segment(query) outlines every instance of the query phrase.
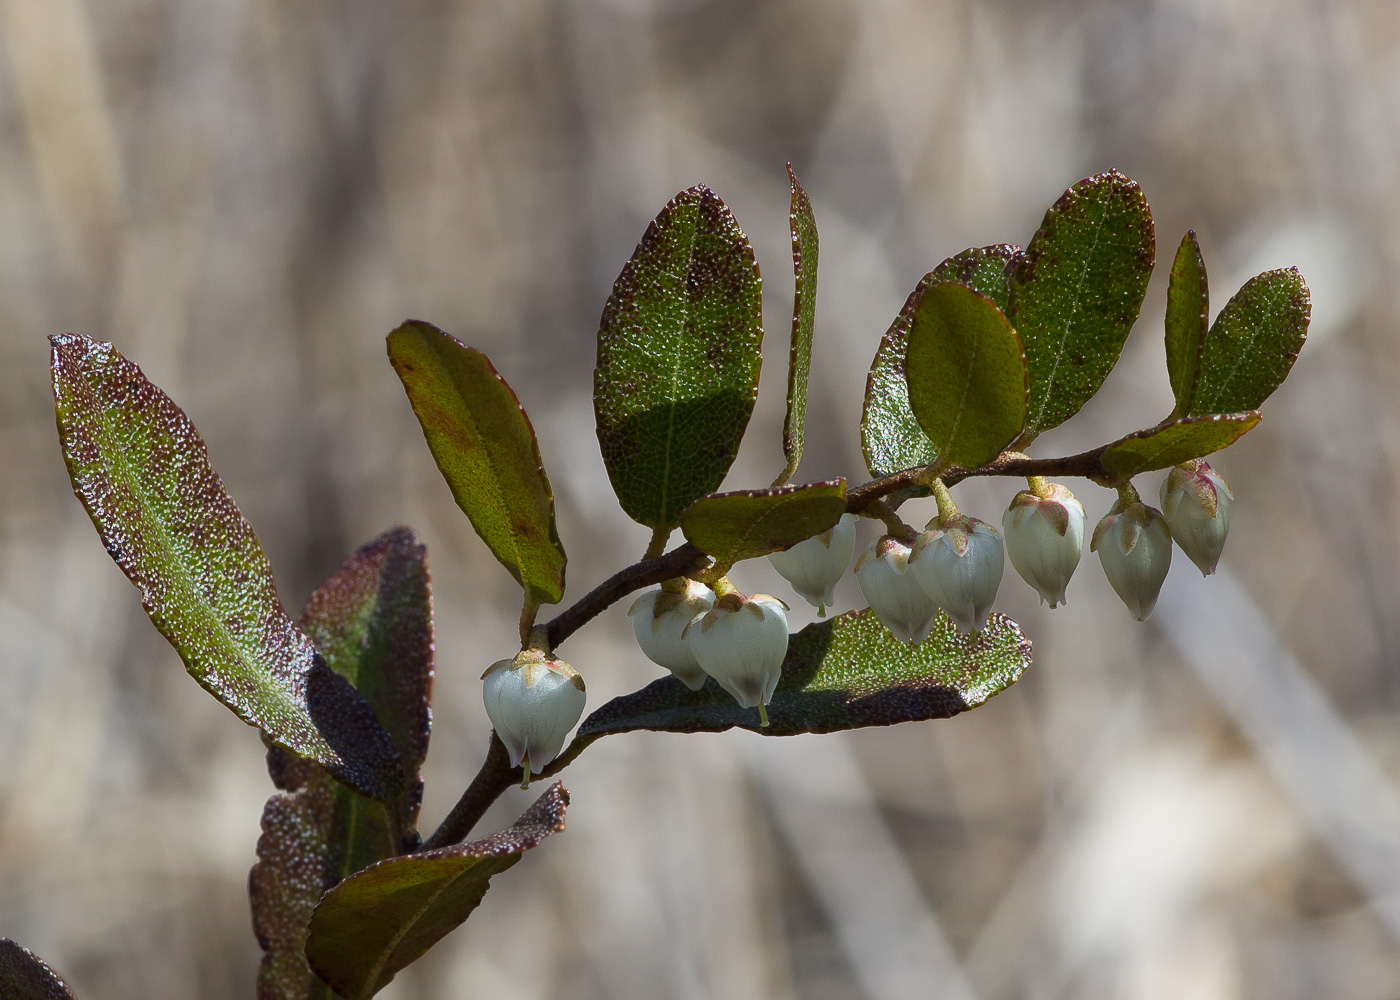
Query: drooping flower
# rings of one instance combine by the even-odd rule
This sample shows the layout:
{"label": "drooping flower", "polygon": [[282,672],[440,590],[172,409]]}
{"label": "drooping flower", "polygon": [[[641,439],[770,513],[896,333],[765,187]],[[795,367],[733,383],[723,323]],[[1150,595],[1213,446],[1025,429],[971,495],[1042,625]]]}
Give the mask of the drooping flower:
{"label": "drooping flower", "polygon": [[1223,477],[1203,460],[1198,459],[1173,468],[1161,486],[1162,509],[1174,540],[1206,577],[1213,574],[1223,549],[1228,531],[1229,507],[1233,494]]}
{"label": "drooping flower", "polygon": [[497,660],[482,675],[485,707],[496,733],[508,751],[512,767],[525,766],[527,784],[531,773],[540,771],[559,754],[569,733],[581,718],[586,699],[584,682],[580,674],[568,664],[537,649],[526,649],[513,658]]}
{"label": "drooping flower", "polygon": [[1170,566],[1172,547],[1171,532],[1161,512],[1138,501],[1125,503],[1120,498],[1096,527],[1091,542],[1091,551],[1097,551],[1106,576],[1115,591],[1137,621],[1145,621],[1151,614]]}
{"label": "drooping flower", "polygon": [[927,638],[939,611],[939,605],[914,579],[909,566],[911,547],[893,536],[885,535],[871,542],[856,562],[856,577],[867,603],[894,636],[901,641],[915,646]]}
{"label": "drooping flower", "polygon": [[834,588],[849,567],[854,552],[856,515],[843,514],[837,524],[821,534],[811,537],[784,551],[770,554],[768,558],[775,569],[793,586],[794,590],[823,614],[833,600]]}
{"label": "drooping flower", "polygon": [[643,653],[652,661],[669,670],[692,690],[703,688],[706,675],[695,657],[689,638],[683,633],[694,618],[710,610],[715,600],[714,592],[706,584],[686,579],[684,592],[674,593],[658,588],[644,593],[633,604],[628,613],[632,617],[635,637]]}
{"label": "drooping flower", "polygon": [[1065,602],[1067,585],[1081,558],[1086,517],[1082,504],[1061,484],[1049,484],[1043,497],[1027,489],[1016,494],[1002,518],[1007,556],[1019,575],[1038,592],[1043,602],[1054,608]]}
{"label": "drooping flower", "polygon": [[1000,533],[982,520],[954,513],[940,524],[933,520],[915,542],[909,561],[910,572],[921,588],[949,617],[962,633],[977,632],[985,628],[1004,571],[1004,549]]}
{"label": "drooping flower", "polygon": [[780,679],[788,644],[787,606],[779,599],[763,594],[745,597],[735,591],[717,598],[713,607],[690,623],[686,633],[697,661],[706,674],[715,679],[744,708],[758,707],[763,725],[768,725],[766,708]]}

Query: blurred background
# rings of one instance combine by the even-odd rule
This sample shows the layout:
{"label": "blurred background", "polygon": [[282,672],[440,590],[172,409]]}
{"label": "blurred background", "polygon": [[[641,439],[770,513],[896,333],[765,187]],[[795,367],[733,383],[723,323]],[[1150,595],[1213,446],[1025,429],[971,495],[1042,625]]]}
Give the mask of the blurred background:
{"label": "blurred background", "polygon": [[[1124,359],[1079,418],[1037,441],[1036,454],[1070,453],[1155,422],[1170,409],[1161,327],[1169,257],[1187,227],[1200,235],[1217,309],[1254,272],[1298,264],[1314,292],[1313,331],[1291,379],[1265,406],[1266,421],[1218,462],[1237,495],[1222,572],[1206,582],[1179,556],[1154,619],[1134,624],[1087,552],[1065,608],[1049,613],[1008,569],[999,604],[1035,641],[1035,665],[1015,687],[962,718],[831,737],[634,735],[602,741],[569,770],[569,827],[500,878],[473,918],[381,994],[390,998],[1227,998],[1400,997],[1400,469],[1396,267],[1400,250],[1400,6],[1380,0],[1101,0],[512,0],[0,0],[0,930],[45,956],[85,998],[250,998],[258,959],[245,897],[267,782],[258,737],[200,690],[146,618],[70,491],[53,428],[45,334],[69,331],[113,341],[186,409],[276,567],[282,600],[293,612],[351,550],[397,522],[416,527],[432,553],[437,619],[437,698],[423,824],[435,826],[478,767],[488,734],[477,675],[516,641],[517,591],[452,503],[384,353],[383,336],[406,317],[428,319],[489,354],[531,413],[557,498],[572,599],[642,552],[649,535],[614,504],[591,426],[593,337],[610,284],[651,218],[677,190],[704,181],[722,194],[753,241],[765,277],[768,338],[762,397],[728,487],[766,485],[778,470],[791,289],[785,159],[812,195],[823,242],[808,447],[798,480],[864,475],[857,428],[865,372],[881,335],[922,273],[967,245],[1028,241],[1049,204],[1076,179],[1115,165],[1141,183],[1157,217],[1159,267]],[[631,641],[625,601],[566,644],[595,707],[657,675]],[[955,491],[965,511],[997,523],[1017,483],[974,481]],[[792,596],[766,563],[736,569],[740,587]],[[485,819],[483,833],[507,825],[536,793],[510,792]],[[1072,484],[1096,519],[1113,497],[1090,484]],[[861,603],[848,577],[840,608]]]}

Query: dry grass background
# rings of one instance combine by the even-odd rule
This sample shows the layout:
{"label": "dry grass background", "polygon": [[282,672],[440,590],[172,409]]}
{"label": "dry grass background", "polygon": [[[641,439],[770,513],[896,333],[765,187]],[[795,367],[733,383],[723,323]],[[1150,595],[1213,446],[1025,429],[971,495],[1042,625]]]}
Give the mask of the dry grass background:
{"label": "dry grass background", "polygon": [[[677,190],[703,180],[722,193],[753,240],[767,277],[769,356],[758,412],[729,484],[765,484],[777,469],[789,282],[784,160],[791,159],[812,195],[823,237],[807,477],[862,476],[856,429],[864,371],[882,331],[920,275],[964,245],[1028,240],[1048,203],[1078,177],[1115,165],[1142,183],[1157,216],[1160,259],[1194,226],[1214,278],[1216,309],[1250,273],[1297,263],[1314,289],[1314,334],[1261,426],[1221,462],[1238,495],[1223,574],[1204,582],[1179,558],[1157,617],[1132,624],[1087,556],[1066,609],[1046,613],[1010,574],[1000,603],[1035,639],[1036,665],[1018,686],[960,719],[828,738],[631,736],[602,742],[570,770],[570,828],[499,880],[474,918],[384,992],[384,997],[585,998],[1388,998],[1400,996],[1400,656],[1396,271],[1400,246],[1400,11],[1383,0],[1141,0],[1131,3],[1054,0],[478,0],[0,0],[0,931],[41,953],[91,1000],[250,997],[257,958],[244,895],[267,784],[257,737],[199,690],[148,622],[69,491],[53,430],[43,335],[68,330],[114,341],[187,409],[277,568],[284,602],[293,608],[356,546],[399,521],[418,528],[433,555],[440,659],[425,824],[437,821],[474,771],[488,735],[476,677],[515,637],[514,589],[450,501],[383,352],[383,335],[407,315],[431,320],[490,354],[534,416],[571,558],[570,599],[642,551],[647,538],[613,504],[591,429],[592,336],[611,281],[653,213]],[[1042,440],[1043,454],[1097,443],[1156,420],[1170,404],[1160,336],[1166,265],[1160,266],[1124,361],[1078,420]],[[566,647],[596,705],[653,677],[616,608]],[[1013,483],[960,486],[965,510],[995,520]],[[743,565],[739,585],[784,592],[766,566]],[[528,798],[511,792],[484,822],[503,826]],[[1084,485],[1091,518],[1112,498]]]}

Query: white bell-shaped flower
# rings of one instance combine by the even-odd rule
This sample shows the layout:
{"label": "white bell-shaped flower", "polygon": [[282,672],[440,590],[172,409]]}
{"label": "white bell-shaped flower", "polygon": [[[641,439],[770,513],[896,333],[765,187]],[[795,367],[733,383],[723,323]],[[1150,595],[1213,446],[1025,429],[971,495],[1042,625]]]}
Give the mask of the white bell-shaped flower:
{"label": "white bell-shaped flower", "polygon": [[791,584],[795,591],[823,614],[833,600],[834,588],[849,567],[854,552],[856,515],[843,514],[837,524],[823,533],[804,540],[784,551],[770,554],[768,558],[773,567]]}
{"label": "white bell-shaped flower", "polygon": [[684,592],[674,593],[658,588],[644,593],[633,604],[627,614],[632,617],[635,637],[640,648],[650,660],[669,670],[691,690],[698,690],[703,687],[706,676],[695,656],[688,637],[683,633],[694,618],[710,610],[715,600],[714,592],[706,584],[686,579]]}
{"label": "white bell-shaped flower", "polygon": [[717,599],[713,607],[690,623],[686,633],[695,656],[705,673],[716,680],[743,708],[759,707],[763,723],[767,725],[766,708],[780,679],[788,644],[787,606],[780,599],[761,594],[748,597],[732,592]]}
{"label": "white bell-shaped flower", "polygon": [[1004,550],[1001,535],[995,528],[978,519],[954,513],[940,527],[935,520],[916,540],[909,561],[910,572],[928,596],[945,611],[961,633],[978,632],[985,628],[1004,570]]}
{"label": "white bell-shaped flower", "polygon": [[909,566],[911,547],[893,536],[885,535],[872,542],[862,553],[856,563],[856,577],[867,603],[893,635],[902,642],[917,645],[927,638],[939,611],[939,606],[914,579]]}
{"label": "white bell-shaped flower", "polygon": [[1228,513],[1233,494],[1223,477],[1204,461],[1199,459],[1171,469],[1161,488],[1162,509],[1174,540],[1206,577],[1213,574],[1222,552],[1228,530]]}
{"label": "white bell-shaped flower", "polygon": [[1067,585],[1081,558],[1086,517],[1083,505],[1061,484],[1049,484],[1045,497],[1027,490],[1017,493],[1002,518],[1006,553],[1018,574],[1038,592],[1043,602],[1054,608],[1065,602]]}
{"label": "white bell-shaped flower", "polygon": [[512,767],[525,765],[527,783],[530,772],[539,772],[559,754],[569,733],[581,718],[586,699],[584,680],[571,666],[536,649],[527,649],[512,659],[497,660],[482,674],[485,708],[496,733],[508,751]]}
{"label": "white bell-shaped flower", "polygon": [[1091,542],[1091,551],[1097,551],[1106,576],[1115,591],[1137,621],[1145,621],[1151,614],[1171,563],[1172,541],[1168,524],[1160,512],[1138,501],[1124,504],[1120,499],[1096,526]]}

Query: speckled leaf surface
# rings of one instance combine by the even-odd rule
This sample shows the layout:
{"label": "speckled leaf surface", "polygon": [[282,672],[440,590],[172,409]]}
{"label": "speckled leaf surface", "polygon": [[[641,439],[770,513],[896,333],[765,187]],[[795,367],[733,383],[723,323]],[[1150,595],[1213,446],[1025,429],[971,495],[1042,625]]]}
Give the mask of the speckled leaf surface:
{"label": "speckled leaf surface", "polygon": [[[428,747],[433,660],[432,612],[426,551],[409,528],[393,528],[350,556],[338,571],[309,597],[300,622],[335,672],[350,681],[369,702],[397,745],[405,772],[400,827],[410,830],[416,822],[422,787],[419,772]],[[304,952],[308,921],[321,896],[347,876],[398,852],[382,806],[334,781],[321,767],[271,748],[268,767],[277,786],[293,794],[272,796],[265,808],[257,863],[249,878],[255,932],[265,952],[258,976],[259,1000],[299,1000],[334,996],[310,968]]]}
{"label": "speckled leaf surface", "polygon": [[1182,418],[1158,428],[1136,432],[1108,445],[1101,458],[1102,465],[1111,476],[1125,478],[1149,471],[1168,468],[1195,458],[1203,457],[1227,446],[1257,425],[1261,416],[1257,411],[1239,414],[1202,416]]}
{"label": "speckled leaf surface", "polygon": [[960,635],[946,616],[940,615],[928,640],[913,649],[895,639],[868,608],[808,626],[791,637],[783,674],[768,709],[771,725],[761,729],[756,709],[743,709],[711,679],[696,693],[672,677],[656,681],[637,692],[612,700],[590,715],[581,726],[567,756],[603,735],[640,729],[673,732],[717,732],[737,727],[773,736],[830,732],[952,716],[977,706],[1015,682],[1031,663],[1031,647],[1018,624],[995,612],[981,634]]}
{"label": "speckled leaf surface", "polygon": [[725,566],[785,549],[835,526],[846,509],[844,478],[790,487],[719,494],[699,499],[682,513],[680,526],[687,540]]}
{"label": "speckled leaf surface", "polygon": [[191,675],[244,721],[261,729],[276,744],[325,765],[338,779],[381,801],[394,801],[401,790],[400,763],[392,741],[356,690],[327,666],[307,636],[289,619],[278,600],[270,566],[253,532],[210,465],[205,445],[185,413],[111,345],[67,334],[52,338],[53,385],[59,434],[74,490],[92,519],[110,555],[137,588],[151,621],[178,651]]}
{"label": "speckled leaf surface", "polygon": [[1019,247],[1001,244],[980,248],[971,248],[945,260],[918,283],[879,345],[868,376],[861,425],[862,448],[870,473],[877,477],[934,462],[939,454],[917,421],[910,406],[906,369],[907,343],[915,308],[928,287],[941,281],[954,281],[974,289],[1004,308],[1008,292],[1007,265],[1019,255]]}
{"label": "speckled leaf surface", "polygon": [[371,997],[399,972],[466,919],[483,898],[492,877],[517,863],[524,851],[534,848],[545,838],[563,829],[568,794],[557,781],[508,829],[483,840],[386,860],[346,879],[324,897],[313,916],[306,951],[312,967],[348,1000]]}
{"label": "speckled leaf surface", "polygon": [[807,393],[814,333],[819,243],[815,219],[810,199],[789,163],[787,167],[791,193],[789,216],[795,280],[794,300],[783,447],[787,465],[778,483],[784,483],[796,470],[803,452]]}
{"label": "speckled leaf surface", "polygon": [[1029,429],[1033,434],[1052,428],[1072,416],[1095,394],[1118,359],[1124,343],[1137,318],[1155,260],[1154,229],[1150,210],[1138,185],[1115,169],[1075,183],[1048,211],[1041,226],[1013,269],[1007,315],[1023,342],[1030,373]]}
{"label": "speckled leaf surface", "polygon": [[995,458],[1025,427],[1028,399],[1027,367],[1019,338],[993,300],[962,284],[941,281],[928,287],[915,307],[908,337],[906,371],[911,409],[937,452],[950,462],[968,468],[976,468]]}
{"label": "speckled leaf surface", "polygon": [[750,243],[720,198],[703,185],[679,193],[655,218],[616,281],[601,318],[593,386],[598,438],[611,482],[625,512],[637,522],[655,528],[674,528],[683,509],[720,485],[735,456],[755,403],[761,359],[761,282]]}
{"label": "speckled leaf surface", "polygon": [[557,533],[552,492],[542,463],[535,433],[514,392],[482,353],[464,345],[430,324],[410,320],[391,333],[387,340],[389,358],[401,380],[435,460],[456,501],[485,543],[536,604],[555,604],[563,598],[566,558]]}
{"label": "speckled leaf surface", "polygon": [[0,997],[4,1000],[75,1000],[74,995],[60,977],[44,962],[32,953],[8,938],[0,938]]}
{"label": "speckled leaf surface", "polygon": [[1187,413],[1198,376],[1209,323],[1209,299],[1207,275],[1202,255],[1194,232],[1188,231],[1178,248],[1170,274],[1166,311],[1166,355],[1169,377],[1175,400],[1174,417],[1181,417]]}
{"label": "speckled leaf surface", "polygon": [[1296,267],[1266,272],[1249,280],[1219,313],[1207,336],[1200,363],[1200,370],[1188,410],[1190,414],[1232,413],[1255,409],[1285,380],[1306,338],[1311,308],[1309,291]]}

